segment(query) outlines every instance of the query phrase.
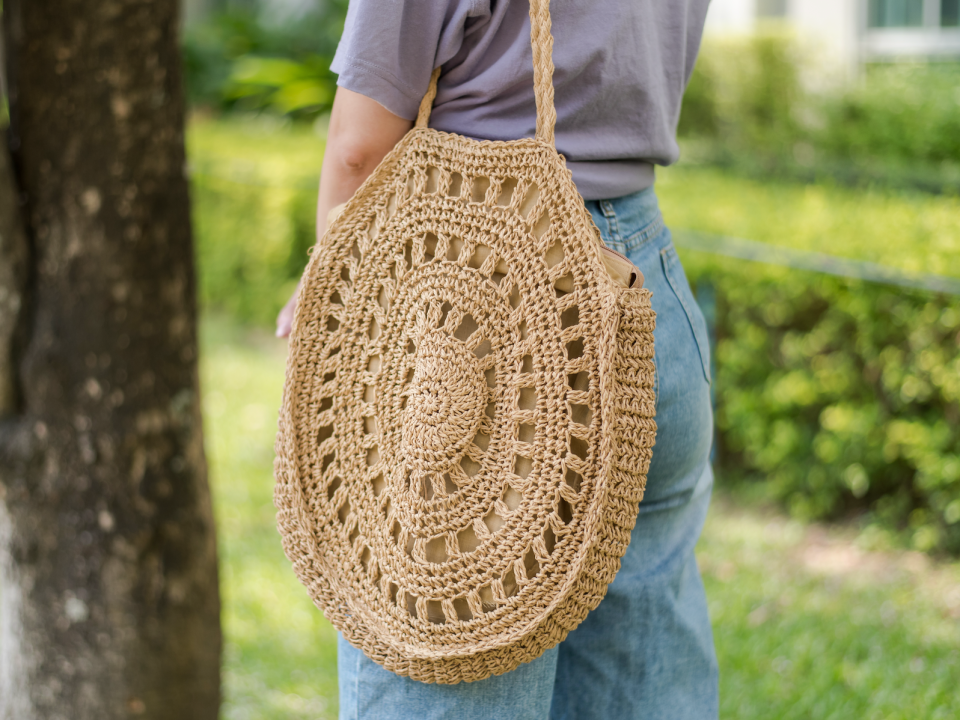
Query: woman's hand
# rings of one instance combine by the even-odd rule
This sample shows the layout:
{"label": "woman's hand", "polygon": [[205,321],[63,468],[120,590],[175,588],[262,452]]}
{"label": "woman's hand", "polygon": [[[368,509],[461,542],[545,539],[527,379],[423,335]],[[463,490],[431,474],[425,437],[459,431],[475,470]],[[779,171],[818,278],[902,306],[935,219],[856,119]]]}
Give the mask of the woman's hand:
{"label": "woman's hand", "polygon": [[[332,109],[326,149],[321,172],[317,212],[317,241],[326,231],[328,214],[332,208],[348,201],[382,160],[413,125],[412,121],[397,116],[372,99],[341,87],[337,89]],[[276,337],[288,337],[290,333],[300,284],[296,291],[277,316]]]}
{"label": "woman's hand", "polygon": [[291,297],[279,313],[276,322],[276,337],[281,338],[288,337],[292,328],[293,319],[301,283],[298,284]]}

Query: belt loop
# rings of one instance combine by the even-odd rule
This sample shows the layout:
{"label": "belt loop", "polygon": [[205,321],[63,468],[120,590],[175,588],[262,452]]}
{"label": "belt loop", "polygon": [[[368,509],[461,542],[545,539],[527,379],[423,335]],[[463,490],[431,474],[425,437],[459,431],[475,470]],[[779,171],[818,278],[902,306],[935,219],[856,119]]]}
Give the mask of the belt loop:
{"label": "belt loop", "polygon": [[611,240],[610,244],[611,248],[619,252],[624,252],[625,249],[623,240],[621,236],[615,209],[613,203],[609,200],[601,200],[599,203],[604,216],[607,221],[609,234]]}

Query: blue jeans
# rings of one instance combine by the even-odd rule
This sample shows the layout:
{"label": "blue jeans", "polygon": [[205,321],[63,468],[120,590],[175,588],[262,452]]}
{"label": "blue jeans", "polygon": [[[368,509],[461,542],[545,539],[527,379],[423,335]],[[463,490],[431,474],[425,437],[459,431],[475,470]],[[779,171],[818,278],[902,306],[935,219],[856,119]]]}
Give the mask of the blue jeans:
{"label": "blue jeans", "polygon": [[710,366],[706,329],[651,188],[630,196],[586,203],[608,246],[627,255],[643,272],[657,316],[655,339],[658,434],[638,520],[620,570],[601,604],[560,645],[509,673],[473,683],[431,686],[388,672],[340,638],[338,660],[341,720],[628,720],[707,720],[718,717],[718,672],[705,595],[693,552],[707,511],[714,477],[708,460],[712,436],[712,411],[709,392]]}

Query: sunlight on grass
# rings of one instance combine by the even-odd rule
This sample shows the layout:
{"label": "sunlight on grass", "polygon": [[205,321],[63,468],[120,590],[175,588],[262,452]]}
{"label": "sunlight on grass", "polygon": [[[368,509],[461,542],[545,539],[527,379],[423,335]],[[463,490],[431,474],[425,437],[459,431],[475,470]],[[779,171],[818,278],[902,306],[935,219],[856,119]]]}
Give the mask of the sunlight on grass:
{"label": "sunlight on grass", "polygon": [[224,719],[231,720],[270,718],[336,718],[336,634],[307,596],[282,551],[272,501],[273,442],[284,374],[285,343],[267,336],[242,333],[222,319],[206,318],[203,327],[202,384],[204,391],[206,445],[219,532],[224,629],[226,634]]}
{"label": "sunlight on grass", "polygon": [[852,537],[835,529],[811,528],[779,516],[735,509],[722,495],[715,502],[697,553],[707,590],[721,670],[721,716],[731,718],[876,718],[909,720],[960,717],[960,621],[960,563],[938,564],[917,553],[883,554],[861,550]]}
{"label": "sunlight on grass", "polygon": [[666,221],[671,227],[742,238],[787,247],[874,262],[909,271],[931,273],[960,277],[960,197],[929,195],[882,189],[850,189],[822,183],[808,185],[754,180],[705,167],[681,165],[658,170],[656,187]]}
{"label": "sunlight on grass", "polygon": [[[671,227],[744,238],[755,241],[880,263],[901,269],[960,277],[960,196],[935,195],[880,188],[846,188],[827,181],[810,184],[755,180],[712,167],[681,163],[657,170],[657,193],[667,222]],[[326,142],[312,127],[266,118],[204,118],[196,115],[188,125],[187,144],[192,171],[202,177],[210,173],[218,179],[277,189],[312,189],[316,186]]]}
{"label": "sunlight on grass", "polygon": [[[722,496],[713,506],[699,550],[720,659],[722,717],[742,719],[833,718],[936,719],[960,716],[960,563],[936,563],[917,553],[876,553],[859,548],[856,538],[835,529],[812,528],[755,510],[740,510]],[[281,550],[272,503],[272,450],[284,371],[284,344],[261,332],[243,331],[222,318],[206,317],[203,326],[203,378],[206,442],[219,525],[226,645],[224,718],[334,718],[337,705],[335,633],[308,599]]]}
{"label": "sunlight on grass", "polygon": [[293,183],[316,185],[326,140],[310,126],[285,122],[277,118],[232,117],[211,119],[195,116],[190,120],[186,137],[188,155],[196,170],[202,172],[209,167],[215,168],[217,172],[234,174],[238,180],[247,179],[252,182],[285,185]]}

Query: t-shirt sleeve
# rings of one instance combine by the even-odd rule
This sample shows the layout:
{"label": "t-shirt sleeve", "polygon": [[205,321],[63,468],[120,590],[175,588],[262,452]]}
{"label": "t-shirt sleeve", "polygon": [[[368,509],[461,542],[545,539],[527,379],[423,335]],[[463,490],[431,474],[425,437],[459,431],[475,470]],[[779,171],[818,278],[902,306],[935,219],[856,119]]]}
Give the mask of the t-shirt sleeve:
{"label": "t-shirt sleeve", "polygon": [[432,71],[455,57],[461,48],[467,23],[473,25],[490,15],[490,0],[350,0],[343,33],[330,69],[338,75],[338,85],[373,99],[396,115],[411,120],[415,119],[421,100],[427,89]]}

